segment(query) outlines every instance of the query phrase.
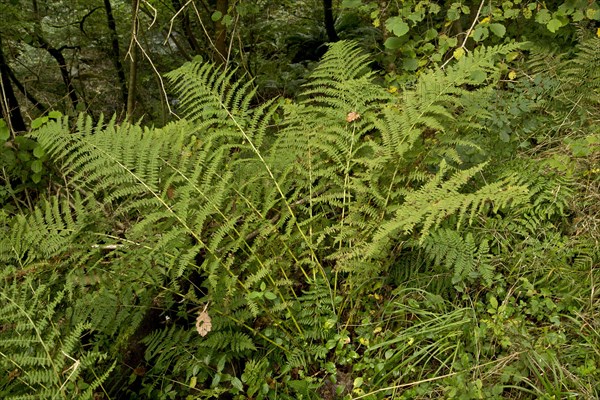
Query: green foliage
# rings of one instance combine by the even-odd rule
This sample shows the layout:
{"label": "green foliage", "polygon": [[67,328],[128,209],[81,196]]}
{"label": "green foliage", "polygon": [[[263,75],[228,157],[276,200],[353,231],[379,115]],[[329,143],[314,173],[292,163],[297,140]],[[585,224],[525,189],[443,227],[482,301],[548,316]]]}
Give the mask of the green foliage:
{"label": "green foliage", "polygon": [[[48,181],[51,173],[46,166],[48,158],[44,148],[31,138],[23,136],[12,137],[4,120],[0,119],[0,142],[2,146],[0,150],[0,167],[2,171],[0,193],[0,203],[5,204],[4,209],[8,211],[7,203],[13,203],[11,209],[16,210],[22,206],[19,200],[23,193],[31,192],[33,197]],[[51,111],[48,115],[37,119],[32,122],[32,128],[37,128],[51,119],[61,118],[61,113]]]}
{"label": "green foliage", "polygon": [[53,273],[45,274],[46,278],[42,280],[42,273],[34,277],[34,268],[42,270],[51,266],[39,261],[36,266],[30,266],[28,271],[11,266],[5,267],[2,274],[2,310],[0,314],[0,322],[2,326],[0,337],[1,358],[0,362],[3,377],[2,398],[18,399],[73,398],[90,399],[114,367],[114,363],[98,370],[98,368],[106,358],[106,354],[84,348],[80,339],[94,328],[90,323],[71,324],[66,313],[71,288],[66,286],[61,289],[58,275]]}
{"label": "green foliage", "polygon": [[[481,46],[442,68],[421,72],[414,84],[395,91],[380,87],[367,58],[352,42],[335,42],[309,77],[298,100],[273,100],[256,105],[254,84],[235,79],[237,73],[195,60],[166,75],[181,97],[185,118],[157,129],[80,115],[73,127],[67,118],[48,119],[31,134],[63,183],[28,212],[1,215],[0,259],[6,266],[2,296],[10,304],[0,336],[8,396],[100,396],[100,389],[110,398],[253,397],[259,399],[332,398],[527,398],[576,393],[593,398],[598,392],[598,338],[591,322],[597,320],[594,284],[598,259],[593,234],[571,234],[568,213],[587,213],[593,208],[573,208],[583,177],[598,181],[573,161],[563,170],[551,166],[554,154],[539,154],[540,161],[486,155],[499,136],[487,137],[487,122],[499,120],[495,91],[504,72],[497,62],[520,48],[516,45]],[[589,121],[581,122],[586,134],[564,143],[581,165],[598,157],[596,150],[580,151],[580,146],[597,143]],[[583,65],[593,54],[585,50],[564,71]],[[574,72],[559,72],[559,78],[576,79]],[[571,340],[584,343],[592,352],[569,344]],[[551,108],[538,118],[554,119]],[[540,104],[532,100],[524,115]],[[514,155],[517,147],[508,147],[505,154]]]}
{"label": "green foliage", "polygon": [[357,0],[342,2],[342,10],[346,13],[362,15],[376,27],[382,29],[385,40],[383,45],[387,52],[381,59],[386,68],[390,83],[396,84],[413,80],[411,72],[442,63],[446,64],[448,59],[460,57],[465,52],[483,45],[488,46],[499,43],[507,43],[513,40],[521,41],[532,40],[536,42],[536,47],[558,41],[568,45],[574,34],[576,25],[593,28],[595,22],[600,20],[600,7],[596,1],[587,3],[570,1],[547,4],[539,4],[534,2],[508,1],[495,1],[485,2],[473,1],[449,2],[443,5],[432,1],[410,1],[382,6],[375,2]]}

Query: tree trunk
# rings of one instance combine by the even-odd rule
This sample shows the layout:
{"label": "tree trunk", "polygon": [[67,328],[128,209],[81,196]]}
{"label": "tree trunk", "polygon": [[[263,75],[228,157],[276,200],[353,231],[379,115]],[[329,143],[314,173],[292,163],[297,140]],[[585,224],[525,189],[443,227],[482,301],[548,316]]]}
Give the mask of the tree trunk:
{"label": "tree trunk", "polygon": [[133,117],[133,113],[135,109],[135,100],[136,84],[138,61],[137,47],[138,47],[137,37],[138,29],[138,24],[139,0],[132,0],[132,16],[131,39],[129,53],[131,60],[129,74],[129,88],[127,100],[127,108],[126,112],[128,120],[131,122]]}
{"label": "tree trunk", "polygon": [[116,23],[112,11],[110,0],[104,0],[104,4],[107,18],[108,29],[110,30],[112,46],[111,57],[117,73],[118,80],[120,85],[123,104],[127,106],[128,93],[127,84],[123,65],[120,58],[120,50],[118,36],[116,28]]}
{"label": "tree trunk", "polygon": [[216,58],[216,62],[223,65],[227,62],[227,29],[223,22],[223,17],[227,14],[228,8],[228,0],[217,0],[216,7],[216,11],[220,12],[222,16],[220,20],[216,22],[215,29],[215,38]]}
{"label": "tree trunk", "polygon": [[1,113],[12,132],[21,132],[26,130],[26,126],[21,113],[18,102],[13,90],[10,80],[10,70],[3,53],[1,38],[0,36],[0,109]]}
{"label": "tree trunk", "polygon": [[334,22],[332,6],[332,0],[323,0],[324,14],[324,19],[325,27],[327,34],[329,42],[338,42],[339,38],[336,32]]}

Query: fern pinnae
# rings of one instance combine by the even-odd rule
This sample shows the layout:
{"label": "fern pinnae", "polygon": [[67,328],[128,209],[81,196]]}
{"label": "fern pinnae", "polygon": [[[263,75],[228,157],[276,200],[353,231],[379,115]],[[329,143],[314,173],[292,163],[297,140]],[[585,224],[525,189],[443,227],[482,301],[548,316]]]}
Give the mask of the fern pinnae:
{"label": "fern pinnae", "polygon": [[[218,88],[214,86],[210,87],[210,80],[208,90],[213,92],[212,100],[218,103],[219,108],[225,112],[227,116],[249,145],[252,151],[260,161],[277,190],[281,199],[289,214],[296,221],[292,207],[287,199],[280,186],[271,169],[260,150],[256,146],[253,140],[239,121],[233,111],[228,108],[228,104],[223,101],[222,94],[219,94],[215,89],[222,89],[222,87]],[[305,243],[309,246],[309,241],[304,232],[298,225],[297,222],[295,222],[296,228]],[[322,276],[325,278],[325,272],[323,268],[320,264],[315,254],[312,255],[318,268]],[[310,245],[308,250],[314,253],[314,251]],[[175,73],[170,76],[174,77]]]}
{"label": "fern pinnae", "polygon": [[[213,203],[212,199],[213,197],[209,197],[194,183],[187,178],[182,172],[176,168],[171,166],[197,193],[201,195],[222,218],[226,225],[224,226],[229,226],[229,230],[232,230],[241,241],[243,245],[250,253],[254,257],[258,256],[253,247],[248,244],[247,239],[243,237],[236,227],[237,219],[228,217],[221,211],[221,207]],[[213,236],[213,244],[210,249],[213,253],[217,251],[219,244],[217,238],[220,236]],[[234,191],[243,199],[245,200],[248,206],[252,207],[252,202],[236,189]],[[261,271],[270,271],[263,264],[263,263],[258,257],[257,260],[261,266]],[[222,234],[220,235],[222,239],[224,234],[228,234],[224,228],[225,227],[220,228]],[[264,218],[259,210],[255,209],[255,213],[262,219]],[[220,179],[224,189],[225,182],[230,181],[227,179]],[[284,246],[288,249],[289,253],[293,254],[285,242],[284,241]],[[196,221],[194,225],[197,226],[202,226],[203,224]],[[279,295],[283,301],[283,294],[279,292]],[[279,269],[287,276],[283,268]],[[235,236],[230,238],[235,239]],[[268,278],[272,280],[271,276]],[[212,186],[214,192],[214,186]]]}

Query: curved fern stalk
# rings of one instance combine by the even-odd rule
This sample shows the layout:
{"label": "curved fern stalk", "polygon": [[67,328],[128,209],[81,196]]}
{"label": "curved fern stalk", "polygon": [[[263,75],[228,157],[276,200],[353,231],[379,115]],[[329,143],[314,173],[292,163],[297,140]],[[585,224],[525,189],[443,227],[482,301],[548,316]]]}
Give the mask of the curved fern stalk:
{"label": "curved fern stalk", "polygon": [[[157,224],[164,224],[165,228],[157,241],[150,245],[154,249],[144,257],[150,262],[149,256],[161,259],[160,264],[166,264],[165,255],[173,261],[165,267],[170,268],[175,259],[170,253],[176,252],[182,237],[189,235],[198,243],[178,256],[179,268],[174,275],[177,279],[192,265],[197,254],[202,250],[206,251],[248,296],[251,290],[237,272],[233,272],[231,262],[221,254],[226,251],[233,253],[240,243],[244,243],[244,234],[236,234],[239,217],[222,218],[224,223],[210,238],[202,232],[202,228],[211,222],[211,215],[225,215],[221,210],[231,186],[231,173],[218,183],[212,179],[227,161],[225,156],[229,150],[226,141],[233,136],[228,132],[214,134],[197,154],[192,153],[193,146],[180,138],[188,134],[186,121],[170,125],[161,130],[143,131],[137,127],[126,125],[106,130],[94,129],[87,122],[78,124],[84,131],[75,136],[62,129],[41,129],[37,134],[41,143],[49,147],[49,153],[61,155],[61,145],[69,145],[69,152],[64,153],[66,170],[75,172],[74,179],[84,182],[87,188],[101,197],[109,204],[118,200],[122,215],[133,212],[143,214],[143,219],[130,229],[129,234],[146,248],[147,232],[156,231]],[[197,208],[193,194],[210,192],[210,196],[204,196],[204,204]],[[264,119],[251,119],[249,126],[266,128]],[[173,184],[177,189],[177,201],[171,201],[168,193]],[[234,234],[222,250],[219,244],[230,232]],[[275,282],[270,275],[266,276],[275,288]],[[157,285],[163,285],[155,278],[149,278]],[[148,148],[144,154],[133,151]],[[295,323],[297,333],[302,334],[299,326]],[[219,146],[218,151],[214,151],[214,145]],[[54,139],[47,136],[51,131]],[[129,253],[134,258],[135,250]],[[260,258],[253,257],[261,263]]]}

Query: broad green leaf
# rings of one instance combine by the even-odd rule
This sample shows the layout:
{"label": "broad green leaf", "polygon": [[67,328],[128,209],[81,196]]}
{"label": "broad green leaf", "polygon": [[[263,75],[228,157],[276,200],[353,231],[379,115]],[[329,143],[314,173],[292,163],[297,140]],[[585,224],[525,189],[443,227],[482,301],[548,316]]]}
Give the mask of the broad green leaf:
{"label": "broad green leaf", "polygon": [[215,22],[221,20],[222,16],[223,16],[222,12],[218,11],[216,11],[212,14],[211,19],[211,20]]}
{"label": "broad green leaf", "polygon": [[550,32],[555,33],[561,26],[562,28],[562,23],[560,20],[552,18],[546,25],[547,28]]}
{"label": "broad green leaf", "polygon": [[418,69],[419,63],[417,59],[413,58],[408,58],[403,60],[403,69],[409,71],[414,71]]}
{"label": "broad green leaf", "polygon": [[429,4],[429,13],[433,14],[437,14],[441,11],[441,7],[438,4],[431,2]]}
{"label": "broad green leaf", "polygon": [[516,9],[509,9],[504,11],[504,18],[507,19],[513,19],[518,17],[520,13],[520,10],[515,8]]}
{"label": "broad green leaf", "polygon": [[230,15],[228,14],[224,16],[222,20],[223,25],[224,25],[228,27],[233,23],[233,17]]}
{"label": "broad green leaf", "polygon": [[36,160],[31,163],[31,170],[35,173],[40,173],[43,169],[43,165],[41,160]]}
{"label": "broad green leaf", "polygon": [[465,51],[462,47],[457,49],[453,51],[453,56],[457,61],[465,55]]}
{"label": "broad green leaf", "polygon": [[487,26],[479,26],[473,31],[472,35],[473,39],[477,42],[479,42],[486,39],[489,35],[489,31]]}
{"label": "broad green leaf", "polygon": [[518,51],[514,51],[509,53],[506,55],[506,61],[510,62],[515,60],[520,54]]}
{"label": "broad green leaf", "polygon": [[506,29],[504,25],[497,23],[493,23],[489,25],[489,27],[490,31],[499,37],[504,37],[505,33],[506,33]]}
{"label": "broad green leaf", "polygon": [[39,145],[35,147],[33,151],[33,155],[37,158],[41,158],[45,155],[45,151],[43,147],[40,145]]}
{"label": "broad green leaf", "polygon": [[422,10],[418,11],[416,11],[408,15],[408,19],[416,23],[421,21],[424,19],[425,15],[424,11]]}
{"label": "broad green leaf", "polygon": [[436,29],[431,28],[427,30],[424,35],[424,39],[428,41],[431,40],[435,39],[438,35],[438,33]]}
{"label": "broad green leaf", "polygon": [[393,33],[398,37],[404,36],[409,31],[409,27],[407,23],[400,17],[392,17],[387,20],[385,24],[387,29]]}
{"label": "broad green leaf", "polygon": [[29,152],[25,151],[19,151],[18,154],[18,158],[22,161],[26,162],[30,160],[31,160],[31,155]]}
{"label": "broad green leaf", "polygon": [[487,78],[487,74],[482,70],[478,69],[471,72],[470,77],[475,84],[482,84]]}
{"label": "broad green leaf", "polygon": [[269,300],[275,300],[277,297],[274,293],[270,291],[266,291],[265,293],[264,291],[264,297]]}
{"label": "broad green leaf", "polygon": [[396,49],[402,47],[403,42],[400,38],[396,37],[389,37],[384,43],[384,47],[391,50]]}
{"label": "broad green leaf", "polygon": [[447,12],[447,17],[449,21],[454,21],[459,19],[460,17],[460,12],[455,8],[449,8]]}
{"label": "broad green leaf", "polygon": [[50,111],[48,114],[48,118],[54,119],[58,119],[62,117],[62,113],[58,111]]}
{"label": "broad green leaf", "polygon": [[586,11],[586,15],[588,19],[595,20],[600,20],[600,8],[588,8]]}
{"label": "broad green leaf", "polygon": [[550,13],[547,9],[543,9],[537,12],[535,19],[536,21],[537,22],[541,24],[547,24],[552,18]]}
{"label": "broad green leaf", "polygon": [[38,128],[48,121],[48,117],[46,116],[38,118],[37,118],[32,121],[31,126],[32,129],[36,129]]}
{"label": "broad green leaf", "polygon": [[573,13],[572,18],[573,22],[578,22],[582,21],[585,17],[583,11],[578,9]]}
{"label": "broad green leaf", "polygon": [[236,389],[241,392],[244,390],[243,384],[239,378],[235,377],[233,377],[233,378],[231,381],[231,385]]}

